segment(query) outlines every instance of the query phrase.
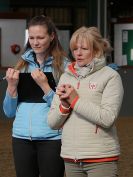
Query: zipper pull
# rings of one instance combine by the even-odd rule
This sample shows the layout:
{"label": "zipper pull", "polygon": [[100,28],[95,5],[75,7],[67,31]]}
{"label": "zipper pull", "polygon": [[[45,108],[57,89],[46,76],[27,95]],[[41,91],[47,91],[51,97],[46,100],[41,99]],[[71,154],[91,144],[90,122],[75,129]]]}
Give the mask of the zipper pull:
{"label": "zipper pull", "polygon": [[95,133],[97,134],[99,126],[97,124],[96,126]]}
{"label": "zipper pull", "polygon": [[77,85],[77,89],[79,89],[80,85],[80,81],[78,81]]}
{"label": "zipper pull", "polygon": [[77,163],[77,159],[75,157],[74,162]]}

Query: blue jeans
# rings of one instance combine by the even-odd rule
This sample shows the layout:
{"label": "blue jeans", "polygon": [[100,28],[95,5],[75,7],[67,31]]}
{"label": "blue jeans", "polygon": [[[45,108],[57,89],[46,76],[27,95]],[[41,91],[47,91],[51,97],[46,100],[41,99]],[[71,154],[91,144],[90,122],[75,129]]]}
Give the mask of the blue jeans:
{"label": "blue jeans", "polygon": [[118,177],[117,162],[118,161],[114,161],[112,162],[108,162],[92,163],[75,163],[65,162],[66,177]]}
{"label": "blue jeans", "polygon": [[64,162],[62,158],[60,157],[61,141],[62,140],[33,140],[33,141],[16,138],[13,138],[12,140],[13,150],[14,160],[16,172],[16,176],[19,177],[64,177]]}

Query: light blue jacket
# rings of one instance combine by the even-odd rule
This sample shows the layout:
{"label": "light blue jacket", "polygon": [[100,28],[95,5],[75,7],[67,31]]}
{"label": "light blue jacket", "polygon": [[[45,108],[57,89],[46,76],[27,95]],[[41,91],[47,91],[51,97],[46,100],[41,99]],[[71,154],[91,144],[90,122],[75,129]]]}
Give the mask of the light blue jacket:
{"label": "light blue jacket", "polygon": [[[6,91],[6,93],[3,104],[3,109],[5,113],[5,115],[9,118],[13,118],[15,117],[13,124],[12,136],[15,137],[24,139],[43,140],[60,139],[61,137],[61,131],[55,130],[53,130],[48,126],[47,121],[47,115],[50,108],[51,104],[54,94],[55,94],[53,90],[51,90],[48,94],[43,96],[44,102],[45,103],[28,103],[24,102],[18,103],[18,97],[12,98]],[[29,62],[28,72],[30,72],[39,67],[37,63],[34,60],[33,54],[33,50],[28,50],[30,51],[25,52],[22,56],[23,59]],[[53,72],[52,64],[53,58],[54,57],[49,57],[41,67],[40,65],[40,69],[45,72]],[[65,59],[64,62],[64,67],[66,67],[69,60]]]}

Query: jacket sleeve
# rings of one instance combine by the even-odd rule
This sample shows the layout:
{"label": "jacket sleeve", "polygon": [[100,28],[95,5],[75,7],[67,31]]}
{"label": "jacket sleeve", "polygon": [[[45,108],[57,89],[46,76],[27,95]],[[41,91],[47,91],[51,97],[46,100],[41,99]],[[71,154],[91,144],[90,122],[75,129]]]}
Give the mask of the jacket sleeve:
{"label": "jacket sleeve", "polygon": [[44,95],[43,98],[48,104],[50,108],[55,92],[51,89],[48,94]]}
{"label": "jacket sleeve", "polygon": [[3,102],[3,108],[4,112],[7,117],[12,118],[15,116],[17,107],[17,103],[18,97],[11,97],[7,91]]}
{"label": "jacket sleeve", "polygon": [[121,106],[123,98],[123,92],[124,94],[122,82],[119,74],[118,73],[111,76],[111,77],[108,81],[103,91],[102,96],[101,102],[99,105],[94,103],[90,100],[88,100],[83,98],[79,98],[74,107],[73,111],[74,111],[80,115],[81,117],[82,118],[87,120],[102,127],[107,128],[111,127],[118,116]]}
{"label": "jacket sleeve", "polygon": [[[53,90],[49,90],[51,91],[46,95],[43,96],[43,99],[47,102],[50,107],[55,93]],[[63,64],[64,70],[65,70],[68,65],[69,63],[70,65],[70,61],[66,58],[64,58],[64,66]]]}
{"label": "jacket sleeve", "polygon": [[[48,122],[49,126],[53,129],[58,129],[62,128],[63,125],[69,116],[69,114],[63,114],[61,113],[59,108],[60,102],[58,95],[55,94],[54,96],[50,110],[48,114]],[[62,81],[62,76],[59,83],[60,85]]]}

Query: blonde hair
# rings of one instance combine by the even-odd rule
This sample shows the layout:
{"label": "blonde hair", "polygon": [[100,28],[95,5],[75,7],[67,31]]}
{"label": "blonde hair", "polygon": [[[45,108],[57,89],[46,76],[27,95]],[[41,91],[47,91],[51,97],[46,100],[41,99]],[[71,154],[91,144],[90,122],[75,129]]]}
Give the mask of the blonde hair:
{"label": "blonde hair", "polygon": [[76,46],[76,44],[79,39],[86,40],[87,43],[91,51],[92,55],[93,56],[99,58],[104,55],[105,55],[106,52],[112,51],[112,48],[108,40],[104,38],[103,38],[98,29],[99,28],[93,27],[88,27],[82,26],[84,27],[81,27],[74,32],[71,38],[70,43],[70,48],[72,53]]}

